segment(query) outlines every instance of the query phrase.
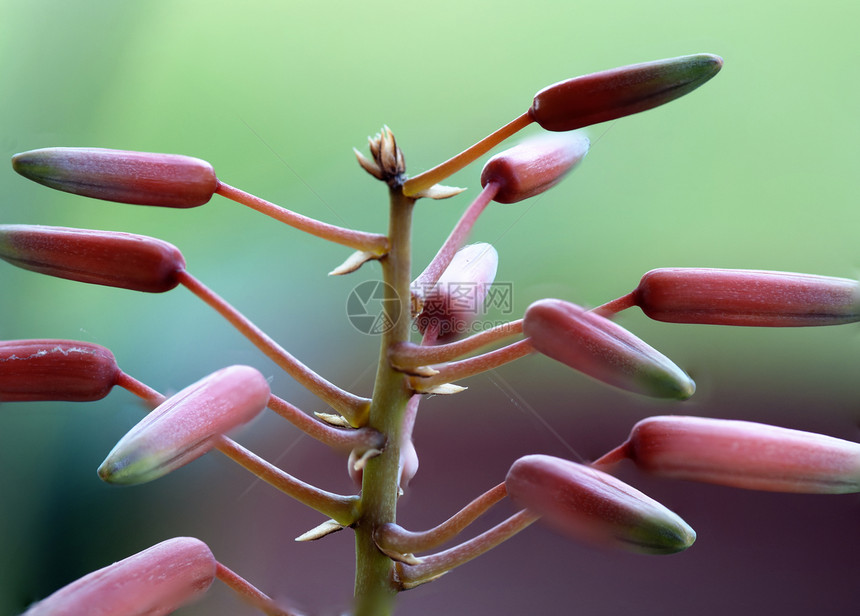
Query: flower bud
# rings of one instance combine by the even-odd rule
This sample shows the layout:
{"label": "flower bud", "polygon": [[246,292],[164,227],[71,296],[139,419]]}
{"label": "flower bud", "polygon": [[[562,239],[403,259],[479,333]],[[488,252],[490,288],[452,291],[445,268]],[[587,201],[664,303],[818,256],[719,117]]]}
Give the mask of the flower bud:
{"label": "flower bud", "polygon": [[95,148],[69,148],[57,147],[34,150],[14,155],[12,161],[14,170],[29,179],[54,189],[103,200],[134,204],[181,208],[195,207],[207,203],[217,189],[218,182],[212,166],[203,160],[181,155],[151,153]]}
{"label": "flower bud", "polygon": [[29,401],[92,401],[104,398],[116,383],[121,372],[112,353],[104,347],[90,343],[67,340],[12,340],[0,342],[0,402]]}
{"label": "flower bud", "polygon": [[172,396],[143,419],[120,440],[98,469],[99,476],[108,483],[121,484],[138,484],[156,479],[202,456],[217,444],[218,437],[251,420],[266,408],[270,395],[269,383],[260,372],[251,367],[238,365],[219,370]]}
{"label": "flower bud", "polygon": [[541,516],[554,529],[573,538],[606,547],[620,548],[648,554],[669,554],[681,551],[691,546],[696,537],[695,531],[674,513],[656,501],[612,476],[591,467],[547,455],[529,455],[517,460],[509,470],[505,482],[508,495],[518,504]]}
{"label": "flower bud", "polygon": [[482,188],[491,182],[498,184],[499,188],[493,200],[500,203],[514,203],[539,194],[554,186],[577,164],[585,157],[589,148],[589,140],[584,135],[545,135],[527,140],[492,157],[484,166],[481,177]]}
{"label": "flower bud", "polygon": [[652,319],[669,322],[726,325],[782,327],[829,325],[860,321],[860,284],[855,280],[803,274],[768,271],[693,268],[667,268],[653,270],[645,274],[633,294],[634,302]]}
{"label": "flower bud", "polygon": [[568,131],[626,116],[653,108],[678,98],[692,91],[713,77],[722,68],[722,58],[709,54],[697,54],[616,68],[570,79],[547,87],[537,93],[529,112],[533,120],[546,130],[555,131]]}
{"label": "flower bud", "polygon": [[209,587],[215,579],[217,563],[209,548],[197,538],[180,537],[165,541],[134,555],[89,574],[64,587],[31,607],[23,616],[147,616],[163,616],[200,597]]}
{"label": "flower bud", "polygon": [[537,351],[605,383],[640,394],[662,398],[687,399],[695,392],[695,385],[688,375],[666,357],[623,328],[608,319],[574,304],[556,299],[544,299],[530,305],[524,316],[523,329]]}
{"label": "flower bud", "polygon": [[438,328],[437,342],[449,342],[468,332],[470,325],[482,312],[484,300],[496,274],[498,263],[498,253],[492,245],[485,243],[477,243],[466,246],[457,252],[435,285],[430,290],[413,288],[413,292],[423,299],[423,307],[415,323],[422,334],[430,327]]}
{"label": "flower bud", "polygon": [[30,225],[0,225],[0,258],[21,268],[65,279],[154,293],[166,292],[179,284],[177,274],[185,268],[185,261],[180,251],[171,244],[154,238],[126,233]]}
{"label": "flower bud", "polygon": [[661,416],[646,419],[635,425],[627,442],[619,449],[643,469],[658,475],[756,490],[803,493],[841,493],[860,492],[860,444],[823,435],[745,421],[675,416]]}

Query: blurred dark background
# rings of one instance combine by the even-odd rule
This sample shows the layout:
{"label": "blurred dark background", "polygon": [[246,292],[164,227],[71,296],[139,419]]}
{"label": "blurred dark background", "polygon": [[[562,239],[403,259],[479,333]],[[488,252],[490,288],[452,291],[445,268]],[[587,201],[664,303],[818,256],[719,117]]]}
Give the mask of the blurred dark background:
{"label": "blurred dark background", "polygon": [[[588,129],[593,151],[568,181],[535,201],[489,208],[471,237],[493,243],[500,253],[499,281],[513,283],[513,315],[490,314],[490,320],[518,316],[533,300],[553,296],[593,306],[630,291],[645,271],[662,266],[743,267],[856,277],[860,268],[857,161],[860,138],[857,29],[860,7],[854,0],[708,3],[674,1],[390,2],[252,2],[221,5],[199,1],[1,1],[0,68],[3,154],[59,144],[184,153],[211,161],[222,180],[321,220],[378,231],[386,229],[385,191],[357,167],[350,150],[387,123],[400,141],[412,173],[431,167],[526,110],[535,91],[563,78],[629,63],[706,51],[725,57],[723,73],[701,89],[667,107]],[[348,607],[354,563],[350,532],[307,545],[292,540],[322,518],[273,491],[215,453],[155,483],[121,490],[99,483],[94,470],[117,440],[142,416],[132,395],[119,391],[94,404],[4,404],[0,416],[0,614],[10,614],[82,575],[174,535],[194,535],[207,542],[220,560],[277,598],[314,614],[337,614]],[[501,480],[515,458],[536,451],[589,461],[621,442],[638,418],[665,413],[744,418],[859,440],[858,326],[782,331],[665,325],[632,312],[619,320],[686,369],[698,382],[697,396],[683,404],[656,403],[602,387],[545,358],[531,357],[466,383],[467,392],[423,403],[415,435],[422,466],[403,502],[400,521],[414,530],[434,525]],[[856,496],[791,496],[654,480],[625,467],[621,476],[680,513],[700,534],[695,547],[675,557],[647,557],[594,551],[534,526],[490,554],[401,597],[402,614],[668,614],[849,613],[860,598],[860,499]],[[189,212],[109,204],[54,192],[26,181],[7,168],[0,173],[0,222],[90,227],[158,236],[182,248],[190,271],[223,295],[305,362],[344,387],[369,395],[378,339],[354,331],[344,313],[347,294],[358,282],[379,277],[373,263],[348,278],[325,277],[350,251],[304,235],[220,198]],[[273,390],[309,412],[326,410],[183,288],[158,297],[52,279],[0,264],[0,339],[50,337],[88,340],[112,348],[124,370],[163,392],[176,391],[225,364],[250,363],[273,377]],[[291,472],[333,491],[352,490],[343,460],[270,415],[239,432],[236,439]],[[415,230],[416,271],[430,258],[479,185],[480,162],[449,180],[470,190],[452,201],[419,203]],[[184,616],[254,614],[217,583],[202,602],[179,611]],[[479,529],[509,512],[502,504]]]}

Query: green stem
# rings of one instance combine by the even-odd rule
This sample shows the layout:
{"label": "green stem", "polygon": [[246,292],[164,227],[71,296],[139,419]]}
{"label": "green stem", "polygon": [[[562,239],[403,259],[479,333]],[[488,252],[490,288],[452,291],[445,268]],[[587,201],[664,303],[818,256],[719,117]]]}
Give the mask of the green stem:
{"label": "green stem", "polygon": [[390,223],[389,232],[390,252],[380,260],[386,288],[386,299],[399,302],[399,318],[382,337],[377,373],[367,426],[384,435],[387,443],[381,454],[369,460],[363,471],[363,484],[359,507],[360,517],[355,524],[356,546],[355,616],[385,616],[392,613],[395,595],[400,589],[395,577],[393,561],[378,549],[374,540],[374,532],[383,525],[396,523],[396,508],[399,491],[400,446],[406,408],[412,393],[406,375],[393,369],[388,362],[388,351],[393,345],[408,341],[410,332],[411,225],[414,200],[403,195],[399,185],[395,184],[390,187]]}

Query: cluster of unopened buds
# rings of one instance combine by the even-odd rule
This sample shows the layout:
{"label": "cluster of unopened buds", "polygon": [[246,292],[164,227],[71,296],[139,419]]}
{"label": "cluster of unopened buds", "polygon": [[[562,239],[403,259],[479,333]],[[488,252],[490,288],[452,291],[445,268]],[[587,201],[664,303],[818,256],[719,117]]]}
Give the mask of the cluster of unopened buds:
{"label": "cluster of unopened buds", "polygon": [[[697,535],[677,514],[610,474],[625,459],[656,475],[758,490],[816,493],[860,492],[860,444],[821,435],[747,422],[673,415],[648,418],[634,426],[627,441],[589,465],[544,455],[530,455],[514,461],[506,478],[434,529],[412,532],[396,524],[397,500],[419,467],[411,435],[422,395],[460,393],[458,381],[537,352],[607,384],[645,396],[682,400],[694,395],[694,381],[671,360],[611,320],[619,311],[638,306],[648,317],[665,322],[774,327],[829,325],[860,321],[857,281],[770,271],[671,268],[649,271],[631,293],[591,310],[562,299],[542,299],[530,305],[522,318],[465,336],[476,317],[450,289],[467,284],[469,305],[480,305],[495,277],[498,256],[490,244],[464,245],[476,220],[489,203],[517,203],[553,187],[586,156],[590,142],[575,129],[650,109],[688,93],[716,75],[723,62],[716,55],[700,54],[614,69],[564,81],[540,90],[527,112],[443,164],[411,178],[406,175],[404,158],[388,128],[370,140],[370,159],[355,151],[362,168],[389,186],[390,228],[384,235],[326,225],[222,183],[208,163],[184,156],[86,148],[48,148],[15,155],[12,166],[23,176],[52,188],[109,201],[177,208],[197,207],[218,194],[302,230],[356,251],[331,273],[344,276],[372,260],[381,264],[384,314],[377,377],[369,399],[341,389],[311,370],[190,273],[179,249],[161,240],[126,233],[26,225],[0,225],[0,257],[17,267],[77,281],[158,294],[182,285],[214,309],[281,368],[330,407],[329,412],[308,414],[271,392],[267,378],[252,366],[229,366],[215,372],[168,398],[123,371],[109,350],[93,343],[65,340],[0,341],[0,402],[98,400],[118,386],[141,398],[153,409],[117,443],[97,471],[102,480],[116,484],[136,484],[158,479],[215,448],[274,487],[330,518],[297,539],[314,540],[348,527],[356,531],[355,615],[392,613],[396,593],[433,580],[493,548],[539,519],[572,538],[601,546],[665,555],[688,549]],[[165,614],[202,594],[217,577],[265,614],[295,614],[294,608],[280,605],[218,561],[200,539],[174,538],[86,576],[29,607],[28,615],[101,613],[107,615]],[[306,483],[264,460],[225,435],[269,408],[320,442],[344,453],[358,493],[337,495]],[[429,265],[413,280],[411,273],[411,214],[419,198],[446,199],[462,191],[439,183],[532,122],[558,135],[533,137],[489,159],[481,175],[482,191],[466,210]],[[508,519],[445,550],[427,553],[457,538],[466,527],[507,496],[520,510]]]}

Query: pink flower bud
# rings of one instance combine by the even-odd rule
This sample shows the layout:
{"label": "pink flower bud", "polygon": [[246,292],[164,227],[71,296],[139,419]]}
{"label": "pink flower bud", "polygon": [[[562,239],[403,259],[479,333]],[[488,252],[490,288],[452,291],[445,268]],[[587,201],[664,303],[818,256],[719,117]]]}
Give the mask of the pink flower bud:
{"label": "pink flower bud", "polygon": [[0,258],[21,268],[61,278],[146,292],[164,292],[176,287],[179,281],[177,275],[185,266],[184,258],[178,249],[169,243],[154,238],[126,233],[29,225],[0,225]]}
{"label": "pink flower bud", "polygon": [[667,268],[653,270],[645,274],[633,294],[634,302],[652,319],[676,323],[782,327],[829,325],[860,321],[860,284],[855,280],[793,273],[766,271],[692,268]]}
{"label": "pink flower bud", "polygon": [[645,470],[663,476],[757,490],[805,493],[837,493],[860,492],[860,444],[823,435],[744,421],[673,416],[647,418],[635,425],[628,440],[619,450]]}
{"label": "pink flower bud", "polygon": [[709,54],[697,54],[621,67],[574,78],[551,85],[536,94],[529,112],[533,120],[546,130],[555,131],[567,131],[641,112],[674,100],[692,91],[713,77],[722,68],[722,58]]}
{"label": "pink flower bud", "polygon": [[218,437],[251,420],[266,408],[270,395],[269,385],[264,376],[254,368],[238,365],[219,370],[174,395],[149,414],[121,439],[98,469],[99,476],[108,483],[121,484],[139,484],[156,479],[200,457],[216,445]]}
{"label": "pink flower bud", "polygon": [[696,533],[680,517],[656,501],[612,476],[590,467],[570,461],[545,455],[529,455],[517,460],[509,470],[505,482],[508,495],[518,504],[541,516],[554,529],[573,538],[606,547],[620,548],[650,554],[672,554],[688,548],[695,541]]}
{"label": "pink flower bud", "polygon": [[584,135],[545,135],[527,140],[511,148],[492,157],[484,166],[481,177],[482,188],[491,182],[498,184],[500,188],[492,200],[501,203],[514,203],[539,194],[554,186],[577,164],[585,157],[589,148],[589,141]]}
{"label": "pink flower bud", "polygon": [[524,314],[523,330],[537,351],[605,383],[640,394],[663,398],[687,399],[695,392],[695,385],[689,376],[663,355],[614,322],[574,304],[556,299],[544,299],[532,304]]}
{"label": "pink flower bud", "polygon": [[104,398],[116,383],[121,372],[112,353],[104,347],[90,343],[66,340],[12,340],[0,342],[0,402],[27,401],[92,401]]}
{"label": "pink flower bud", "polygon": [[435,285],[430,290],[413,288],[413,292],[423,299],[423,308],[416,321],[419,330],[422,334],[430,327],[438,327],[438,342],[448,342],[468,332],[471,325],[482,311],[486,295],[495,278],[498,264],[498,253],[492,245],[485,243],[476,243],[465,247],[458,251]]}
{"label": "pink flower bud", "polygon": [[104,200],[126,203],[181,208],[190,208],[207,203],[215,192],[218,183],[212,166],[205,161],[187,156],[92,148],[67,148],[58,147],[34,150],[14,155],[12,161],[14,170],[29,179],[54,189]]}
{"label": "pink flower bud", "polygon": [[165,541],[139,553],[89,574],[68,585],[31,607],[23,616],[163,616],[200,597],[214,581],[217,563],[209,548],[199,539],[180,537]]}

